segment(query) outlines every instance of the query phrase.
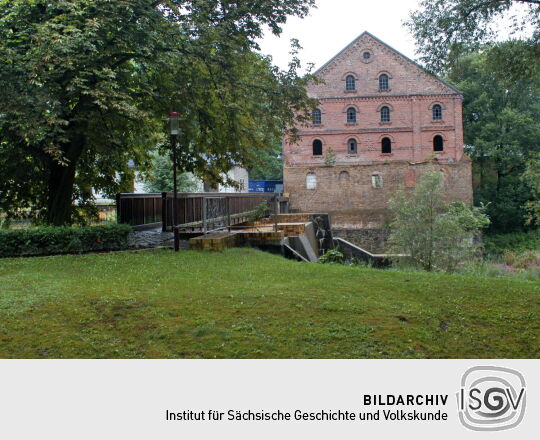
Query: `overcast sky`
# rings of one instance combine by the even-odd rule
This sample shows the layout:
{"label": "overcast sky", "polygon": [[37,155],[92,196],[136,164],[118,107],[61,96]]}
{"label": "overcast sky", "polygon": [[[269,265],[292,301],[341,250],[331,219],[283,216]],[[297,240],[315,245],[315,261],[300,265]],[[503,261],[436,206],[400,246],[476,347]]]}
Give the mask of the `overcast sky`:
{"label": "overcast sky", "polygon": [[273,55],[274,63],[282,68],[286,67],[289,60],[290,38],[298,38],[303,48],[300,57],[304,65],[312,61],[319,68],[364,31],[368,31],[394,48],[411,58],[415,58],[414,40],[402,22],[408,18],[409,10],[415,10],[420,0],[317,0],[317,9],[312,9],[310,15],[303,19],[291,18],[284,27],[284,31],[279,38],[268,33],[260,43],[262,53]]}
{"label": "overcast sky", "polygon": [[[304,49],[299,56],[304,66],[311,61],[318,68],[328,61],[364,31],[368,31],[405,55],[416,60],[414,40],[403,23],[409,16],[409,11],[418,9],[420,0],[317,0],[317,8],[311,10],[310,15],[303,19],[291,18],[284,27],[284,31],[280,37],[275,37],[269,31],[260,43],[262,53],[272,55],[275,64],[282,68],[286,68],[289,60],[290,38],[298,38]],[[491,25],[501,39],[509,38],[509,17],[515,14],[519,17],[527,17],[527,5],[515,3],[510,13],[495,21],[496,25]],[[516,34],[530,36],[534,28],[529,26],[527,30]]]}

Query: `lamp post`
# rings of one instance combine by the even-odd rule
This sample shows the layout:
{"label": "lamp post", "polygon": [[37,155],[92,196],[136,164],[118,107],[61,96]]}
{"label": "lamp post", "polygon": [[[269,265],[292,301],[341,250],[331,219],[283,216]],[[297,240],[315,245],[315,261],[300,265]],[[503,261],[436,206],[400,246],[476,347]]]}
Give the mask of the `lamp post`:
{"label": "lamp post", "polygon": [[177,112],[170,112],[170,131],[172,150],[173,172],[173,205],[172,209],[173,223],[174,249],[175,251],[179,251],[179,239],[178,216],[177,200],[178,196],[177,189],[177,140],[179,132],[179,116]]}

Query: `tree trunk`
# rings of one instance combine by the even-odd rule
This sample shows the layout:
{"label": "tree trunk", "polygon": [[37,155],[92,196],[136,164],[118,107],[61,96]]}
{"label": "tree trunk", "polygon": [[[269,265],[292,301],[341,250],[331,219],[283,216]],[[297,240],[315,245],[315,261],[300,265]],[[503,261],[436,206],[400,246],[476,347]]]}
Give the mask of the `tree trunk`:
{"label": "tree trunk", "polygon": [[76,168],[76,164],[70,163],[63,167],[56,163],[51,166],[49,181],[48,198],[46,217],[47,223],[56,226],[71,224],[72,220],[72,197],[74,186]]}
{"label": "tree trunk", "polygon": [[73,140],[65,147],[67,163],[63,165],[53,161],[50,169],[46,218],[47,223],[56,226],[67,225],[72,223],[73,206],[73,194],[78,161],[83,153],[86,139],[81,135],[75,135]]}

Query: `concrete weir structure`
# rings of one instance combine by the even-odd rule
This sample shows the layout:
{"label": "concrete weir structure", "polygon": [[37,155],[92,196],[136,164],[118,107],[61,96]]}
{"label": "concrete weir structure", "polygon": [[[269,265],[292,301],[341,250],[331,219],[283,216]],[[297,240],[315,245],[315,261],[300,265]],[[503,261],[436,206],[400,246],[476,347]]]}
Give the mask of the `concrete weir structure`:
{"label": "concrete weir structure", "polygon": [[225,230],[192,238],[188,241],[190,249],[205,251],[222,251],[229,248],[240,247],[254,247],[275,253],[280,253],[285,257],[305,262],[317,262],[320,256],[330,249],[339,249],[344,255],[347,260],[368,263],[376,267],[385,266],[389,263],[389,259],[396,256],[372,253],[362,248],[341,238],[334,238],[332,233],[329,214],[313,213],[297,213],[295,214],[278,214],[259,221],[229,228]]}
{"label": "concrete weir structure", "polygon": [[266,219],[251,223],[233,226],[220,231],[192,238],[189,240],[190,249],[199,250],[221,251],[228,248],[246,246],[257,247],[272,251],[278,250],[286,256],[290,256],[305,261],[316,262],[321,254],[325,250],[333,247],[328,215],[324,214],[275,214]]}

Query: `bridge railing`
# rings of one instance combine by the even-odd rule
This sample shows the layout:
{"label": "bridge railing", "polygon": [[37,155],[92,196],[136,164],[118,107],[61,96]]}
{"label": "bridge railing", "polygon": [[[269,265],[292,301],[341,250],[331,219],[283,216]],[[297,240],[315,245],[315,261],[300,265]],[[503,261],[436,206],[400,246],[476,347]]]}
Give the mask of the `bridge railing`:
{"label": "bridge railing", "polygon": [[121,193],[116,195],[117,222],[128,224],[135,226],[151,225],[153,224],[158,225],[162,223],[163,198],[162,193],[150,193],[146,194],[126,193]]}
{"label": "bridge railing", "polygon": [[[248,216],[256,210],[260,204],[264,202],[268,204],[270,211],[274,211],[273,206],[277,196],[273,193],[179,193],[177,200],[178,224],[185,229],[197,229],[206,231],[224,225],[230,226],[247,220]],[[172,229],[173,219],[173,193],[136,194],[130,193],[122,193],[117,195],[117,212],[119,223],[126,223],[137,227],[146,226],[161,226],[163,231],[168,231]]]}

